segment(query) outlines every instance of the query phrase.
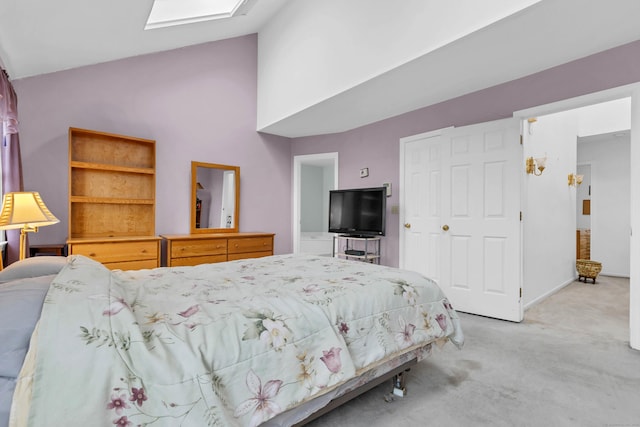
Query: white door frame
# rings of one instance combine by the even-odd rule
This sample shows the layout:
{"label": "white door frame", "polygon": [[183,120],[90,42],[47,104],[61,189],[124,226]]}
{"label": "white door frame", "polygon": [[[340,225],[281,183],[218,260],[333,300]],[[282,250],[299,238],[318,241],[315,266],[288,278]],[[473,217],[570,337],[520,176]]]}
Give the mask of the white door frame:
{"label": "white door frame", "polygon": [[316,165],[328,162],[333,162],[334,172],[334,188],[338,188],[338,152],[325,153],[293,156],[293,187],[292,202],[293,206],[292,225],[293,253],[298,253],[300,250],[300,243],[301,201],[301,169],[303,164],[312,165]]}
{"label": "white door frame", "polygon": [[[636,83],[581,96],[514,112],[513,116],[521,119],[555,113],[599,103],[630,97],[631,101],[631,126],[630,149],[630,164],[640,164],[640,83]],[[631,223],[630,252],[630,299],[629,303],[630,339],[630,345],[633,349],[640,350],[640,263],[632,261],[640,259],[640,168],[632,167],[630,173],[630,213]],[[639,230],[634,236],[633,232],[634,229]]]}

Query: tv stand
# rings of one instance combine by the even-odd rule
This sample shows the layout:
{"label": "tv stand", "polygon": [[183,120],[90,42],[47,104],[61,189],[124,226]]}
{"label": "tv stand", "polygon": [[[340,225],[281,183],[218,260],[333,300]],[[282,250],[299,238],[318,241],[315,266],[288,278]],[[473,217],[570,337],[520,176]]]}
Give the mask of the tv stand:
{"label": "tv stand", "polygon": [[381,238],[377,236],[345,235],[335,235],[334,240],[332,256],[340,258],[349,259],[378,264],[380,264],[380,246]]}

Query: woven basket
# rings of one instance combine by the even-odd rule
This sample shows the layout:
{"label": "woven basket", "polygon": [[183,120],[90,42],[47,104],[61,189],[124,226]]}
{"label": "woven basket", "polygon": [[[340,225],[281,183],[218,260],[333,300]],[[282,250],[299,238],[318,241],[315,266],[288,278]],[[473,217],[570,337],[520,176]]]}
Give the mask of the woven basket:
{"label": "woven basket", "polygon": [[578,272],[580,281],[584,281],[586,283],[588,278],[593,280],[594,285],[598,274],[599,274],[602,269],[602,264],[596,261],[581,259],[576,260],[576,268]]}

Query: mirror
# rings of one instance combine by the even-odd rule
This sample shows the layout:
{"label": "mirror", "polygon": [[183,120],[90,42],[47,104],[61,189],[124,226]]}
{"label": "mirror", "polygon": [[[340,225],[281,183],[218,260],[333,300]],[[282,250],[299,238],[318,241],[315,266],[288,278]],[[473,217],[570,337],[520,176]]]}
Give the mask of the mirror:
{"label": "mirror", "polygon": [[191,161],[191,233],[205,233],[238,232],[239,228],[239,189],[240,167]]}

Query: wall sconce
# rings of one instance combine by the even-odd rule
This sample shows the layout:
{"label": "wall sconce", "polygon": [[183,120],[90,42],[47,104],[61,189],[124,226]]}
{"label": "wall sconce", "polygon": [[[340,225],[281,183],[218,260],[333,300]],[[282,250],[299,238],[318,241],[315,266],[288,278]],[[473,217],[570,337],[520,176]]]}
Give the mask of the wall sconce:
{"label": "wall sconce", "polygon": [[530,157],[526,159],[526,174],[533,174],[536,176],[540,176],[545,168],[546,166],[547,156],[543,157],[537,158]]}
{"label": "wall sconce", "polygon": [[583,175],[579,175],[571,173],[572,174],[568,174],[568,186],[571,186],[576,187],[581,184],[582,184],[583,180]]}

